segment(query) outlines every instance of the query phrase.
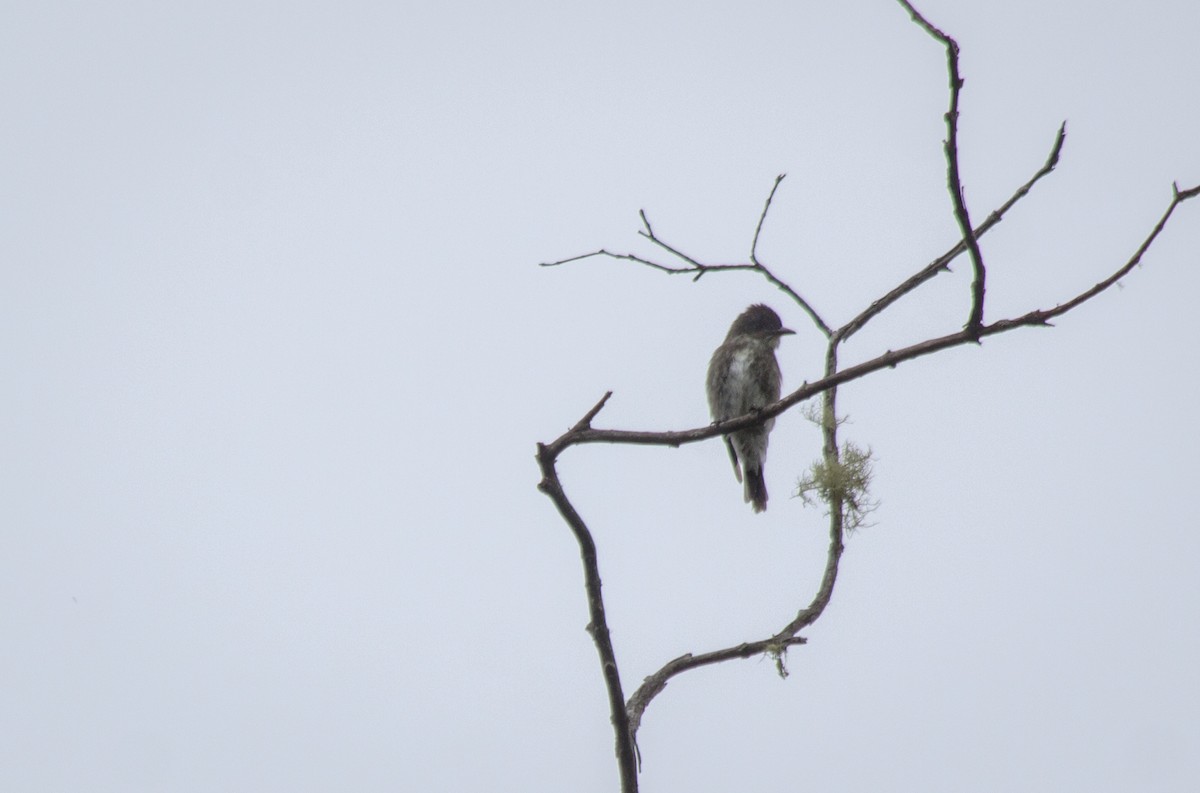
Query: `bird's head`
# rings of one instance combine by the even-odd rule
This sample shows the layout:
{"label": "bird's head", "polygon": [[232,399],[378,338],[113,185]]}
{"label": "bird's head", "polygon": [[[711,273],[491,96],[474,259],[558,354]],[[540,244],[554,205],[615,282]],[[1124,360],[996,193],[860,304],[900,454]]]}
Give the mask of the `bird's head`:
{"label": "bird's head", "polygon": [[747,335],[766,339],[771,342],[773,346],[777,346],[780,338],[784,335],[794,334],[793,330],[783,327],[781,319],[774,310],[763,304],[756,304],[749,307],[734,320],[726,337],[727,341],[737,336]]}

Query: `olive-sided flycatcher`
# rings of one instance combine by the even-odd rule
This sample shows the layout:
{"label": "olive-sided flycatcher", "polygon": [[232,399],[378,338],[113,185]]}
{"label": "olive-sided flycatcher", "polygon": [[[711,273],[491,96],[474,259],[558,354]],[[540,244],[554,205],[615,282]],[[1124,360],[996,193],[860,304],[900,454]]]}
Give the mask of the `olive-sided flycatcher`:
{"label": "olive-sided flycatcher", "polygon": [[[735,319],[724,341],[715,351],[710,361],[707,376],[707,395],[711,413],[715,421],[738,417],[759,409],[779,399],[781,392],[781,374],[775,355],[781,336],[795,332],[784,327],[777,313],[766,305],[759,304],[751,306]],[[752,505],[756,513],[766,510],[768,496],[763,474],[769,434],[774,424],[774,418],[769,418],[760,424],[728,434],[725,439],[737,480],[744,483],[744,500]]]}

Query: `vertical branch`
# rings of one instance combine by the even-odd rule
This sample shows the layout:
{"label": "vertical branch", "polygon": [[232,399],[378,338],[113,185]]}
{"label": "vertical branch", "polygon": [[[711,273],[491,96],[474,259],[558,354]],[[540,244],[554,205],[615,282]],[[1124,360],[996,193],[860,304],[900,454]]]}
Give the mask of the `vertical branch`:
{"label": "vertical branch", "polygon": [[970,256],[974,272],[970,313],[965,328],[976,338],[983,322],[986,272],[981,252],[964,199],[959,166],[957,141],[960,91],[964,83],[958,69],[959,47],[954,39],[929,22],[906,0],[897,0],[910,14],[915,22],[946,47],[950,91],[950,105],[945,117],[947,128],[947,137],[944,147],[947,163],[947,185],[954,207],[954,214]]}
{"label": "vertical branch", "polygon": [[[841,556],[844,550],[844,500],[840,494],[834,493],[829,501],[830,539],[826,565],[819,588],[810,604],[799,612],[793,620],[775,635],[774,639],[781,640],[794,636],[801,630],[815,622],[821,615],[831,600],[838,573]],[[821,420],[823,443],[823,456],[825,464],[831,467],[839,463],[837,410],[836,405],[837,385],[824,390]],[[826,355],[825,378],[832,377],[838,370],[838,346],[842,338],[835,334],[829,341]]]}
{"label": "vertical branch", "polygon": [[[543,477],[537,488],[551,499],[577,539],[584,568],[585,588],[590,619],[587,629],[597,649],[609,702],[622,793],[638,793],[636,750],[631,730],[617,663],[606,619],[596,546],[588,528],[565,494],[555,467],[557,453],[562,450],[561,439],[553,445],[537,444],[537,458]],[[567,435],[590,427],[590,422],[611,395],[609,391],[572,429]]]}

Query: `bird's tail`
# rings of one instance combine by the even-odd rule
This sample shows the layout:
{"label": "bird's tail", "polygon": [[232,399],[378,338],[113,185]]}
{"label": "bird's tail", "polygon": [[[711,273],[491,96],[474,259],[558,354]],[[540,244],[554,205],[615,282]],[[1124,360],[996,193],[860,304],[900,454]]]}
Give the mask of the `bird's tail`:
{"label": "bird's tail", "polygon": [[762,467],[753,469],[747,468],[745,472],[744,500],[752,505],[754,512],[758,513],[766,510],[768,497]]}

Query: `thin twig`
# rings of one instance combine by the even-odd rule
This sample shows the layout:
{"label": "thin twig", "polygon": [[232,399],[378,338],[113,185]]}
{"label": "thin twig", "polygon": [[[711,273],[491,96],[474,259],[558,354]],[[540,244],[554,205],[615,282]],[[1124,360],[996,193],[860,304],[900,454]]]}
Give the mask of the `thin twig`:
{"label": "thin twig", "polygon": [[829,325],[825,322],[814,308],[798,293],[788,284],[779,278],[765,265],[759,264],[755,266],[766,279],[790,297],[809,317],[813,323],[826,338],[831,337],[833,332]]}
{"label": "thin twig", "polygon": [[1004,326],[1006,322],[1014,328],[1027,317],[1038,316],[1044,325],[1050,320],[1066,313],[1111,287],[1141,263],[1142,258],[1165,227],[1176,208],[1186,201],[1200,195],[1200,185],[1181,191],[1177,184],[1172,184],[1173,197],[1171,202],[1152,230],[1128,261],[1113,273],[1089,289],[1050,309],[1031,312],[1025,316],[999,323],[994,323],[993,327]]}
{"label": "thin twig", "polygon": [[590,427],[592,421],[595,417],[603,408],[607,402],[612,397],[613,393],[610,389],[601,398],[571,429],[573,431],[579,431]]}
{"label": "thin twig", "polygon": [[757,253],[757,248],[760,235],[766,218],[777,190],[783,179],[786,178],[786,174],[780,174],[776,178],[759,217],[753,237],[750,254],[750,261],[755,264],[758,264]]}
{"label": "thin twig", "polygon": [[551,262],[544,262],[539,266],[550,267],[565,264],[596,256],[601,256],[638,263],[669,274],[692,274],[694,282],[710,272],[741,270],[757,271],[771,283],[790,297],[808,316],[826,338],[832,337],[833,331],[811,304],[786,282],[775,275],[773,271],[758,259],[757,248],[764,223],[779,185],[786,175],[782,174],[776,178],[757,223],[752,242],[749,263],[723,264],[704,264],[656,235],[644,209],[638,211],[643,227],[637,233],[672,256],[684,262],[684,266],[674,266],[661,263],[633,254],[619,254],[603,249]]}
{"label": "thin twig", "polygon": [[[686,267],[674,267],[656,262],[634,254],[621,254],[612,252],[602,248],[588,253],[577,255],[556,261],[539,263],[540,267],[553,267],[574,262],[593,257],[602,256],[620,260],[631,261],[660,271],[669,274],[694,274],[698,268],[694,265]],[[733,265],[701,265],[699,269],[708,270],[750,270],[757,269],[751,264],[735,264]]]}
{"label": "thin twig", "polygon": [[808,315],[810,319],[826,338],[830,338],[833,332],[831,328],[807,300],[806,300],[788,284],[779,278],[765,265],[759,260],[757,252],[758,244],[762,229],[776,193],[782,180],[786,178],[786,174],[780,174],[776,179],[767,198],[757,223],[752,242],[750,254],[750,261],[761,273],[770,282],[790,297]]}

